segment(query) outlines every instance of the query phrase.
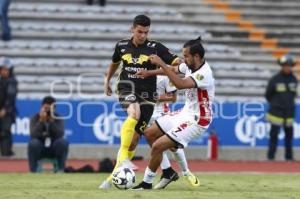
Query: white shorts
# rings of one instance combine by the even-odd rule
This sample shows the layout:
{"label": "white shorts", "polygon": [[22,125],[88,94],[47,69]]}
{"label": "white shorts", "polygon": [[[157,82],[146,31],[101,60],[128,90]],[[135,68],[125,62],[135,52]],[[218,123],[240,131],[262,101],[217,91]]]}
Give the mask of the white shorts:
{"label": "white shorts", "polygon": [[166,115],[166,113],[158,112],[154,112],[152,115],[152,116],[148,124],[150,126],[159,118],[165,115]]}
{"label": "white shorts", "polygon": [[195,116],[191,115],[188,115],[181,112],[176,112],[178,113],[172,113],[159,118],[156,121],[156,123],[162,132],[175,142],[176,142],[179,148],[183,148],[187,146],[190,141],[196,139],[204,133],[207,129],[209,125],[208,125],[204,127],[199,125],[195,119]]}

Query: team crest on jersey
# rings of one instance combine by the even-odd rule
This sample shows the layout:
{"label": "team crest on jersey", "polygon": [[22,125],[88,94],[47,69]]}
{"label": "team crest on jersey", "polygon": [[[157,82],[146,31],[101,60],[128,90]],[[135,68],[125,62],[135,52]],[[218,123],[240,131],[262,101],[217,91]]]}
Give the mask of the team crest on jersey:
{"label": "team crest on jersey", "polygon": [[154,48],[156,45],[156,43],[148,42],[147,45],[149,47]]}
{"label": "team crest on jersey", "polygon": [[197,74],[196,77],[196,79],[200,81],[204,79],[204,76],[200,74]]}
{"label": "team crest on jersey", "polygon": [[133,56],[130,54],[126,54],[122,56],[122,59],[128,63],[129,64],[139,64],[141,65],[145,63],[143,62],[147,62],[149,58],[149,56],[141,54],[138,58],[131,57]]}

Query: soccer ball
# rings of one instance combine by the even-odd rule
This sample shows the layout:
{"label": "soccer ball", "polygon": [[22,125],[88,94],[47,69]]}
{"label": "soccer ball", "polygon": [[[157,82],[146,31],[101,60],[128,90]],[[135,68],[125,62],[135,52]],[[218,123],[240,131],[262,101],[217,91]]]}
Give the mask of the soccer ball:
{"label": "soccer ball", "polygon": [[125,167],[119,167],[113,174],[112,181],[115,186],[119,189],[127,189],[132,188],[135,182],[135,174],[133,170]]}

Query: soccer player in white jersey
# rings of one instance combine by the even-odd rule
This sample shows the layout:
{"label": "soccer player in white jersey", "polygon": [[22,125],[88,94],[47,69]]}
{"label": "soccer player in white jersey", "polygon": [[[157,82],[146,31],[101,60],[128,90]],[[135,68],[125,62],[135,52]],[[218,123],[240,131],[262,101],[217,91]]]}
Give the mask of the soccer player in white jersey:
{"label": "soccer player in white jersey", "polygon": [[[164,75],[158,75],[157,78],[156,90],[157,94],[157,102],[152,116],[149,124],[152,124],[155,120],[164,115],[170,113],[170,109],[169,104],[171,102],[175,102],[177,97],[176,93],[177,89],[170,81],[168,77]],[[177,180],[179,177],[176,171],[173,170],[166,152],[164,152],[161,164],[162,174],[159,181],[153,189],[162,189],[166,187],[170,183]],[[191,186],[199,186],[200,182],[196,176],[189,170],[187,161],[183,149],[172,149],[174,155],[176,160],[179,164],[182,171],[183,177],[188,181]],[[130,151],[135,151],[137,145],[140,138],[140,134],[135,134],[130,147]],[[134,165],[132,165],[131,168],[138,168]]]}
{"label": "soccer player in white jersey", "polygon": [[[151,145],[151,155],[149,163],[145,171],[143,181],[131,189],[136,190],[151,189],[158,168],[162,160],[163,152],[169,149],[186,147],[190,141],[196,139],[206,131],[212,120],[212,103],[215,91],[214,80],[211,68],[204,58],[205,51],[200,41],[201,40],[191,40],[184,45],[183,50],[184,62],[174,69],[165,64],[157,55],[151,55],[150,58],[151,62],[161,67],[160,69],[151,71],[141,71],[136,74],[146,78],[149,75],[166,74],[174,85],[179,89],[186,89],[185,94],[186,99],[185,104],[182,110],[173,114],[172,113],[159,118],[144,132],[148,139]],[[178,77],[176,72],[185,74],[185,78]]]}
{"label": "soccer player in white jersey", "polygon": [[[157,75],[157,91],[158,99],[151,119],[149,123],[150,124],[154,123],[158,118],[170,113],[169,102],[176,102],[176,93],[177,89],[167,76],[163,75]],[[154,189],[162,189],[166,187],[170,183],[177,180],[179,177],[177,173],[172,169],[170,162],[167,155],[167,151],[163,152],[163,157],[160,165],[162,170],[162,175],[159,182],[155,185]],[[189,170],[188,165],[185,154],[183,149],[172,150],[172,151],[176,160],[180,166],[183,175],[188,182],[193,186],[199,186],[200,182],[196,176]]]}

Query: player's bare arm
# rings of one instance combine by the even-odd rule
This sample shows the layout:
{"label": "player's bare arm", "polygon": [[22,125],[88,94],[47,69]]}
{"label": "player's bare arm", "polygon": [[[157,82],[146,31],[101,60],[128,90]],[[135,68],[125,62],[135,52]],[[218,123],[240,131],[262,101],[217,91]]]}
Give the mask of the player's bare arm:
{"label": "player's bare arm", "polygon": [[159,102],[175,102],[177,98],[176,92],[174,93],[166,93],[162,95],[159,96],[158,101]]}
{"label": "player's bare arm", "polygon": [[[140,78],[146,78],[150,76],[163,75],[165,75],[164,71],[160,68],[159,69],[151,70],[142,70],[138,71],[135,75],[136,75]],[[178,56],[173,62],[171,66],[174,66],[170,68],[172,69],[175,73],[179,73],[178,68],[178,67],[183,61]]]}
{"label": "player's bare arm", "polygon": [[[181,78],[173,71],[172,67],[170,67],[164,62],[163,62],[161,58],[156,55],[151,55],[149,58],[152,63],[157,65],[161,67],[161,68],[175,86],[176,88],[180,89],[193,88],[195,87],[195,83],[194,80],[191,79],[191,77]],[[178,67],[176,67],[178,73]]]}
{"label": "player's bare arm", "polygon": [[106,73],[106,76],[104,82],[104,89],[105,93],[107,96],[111,96],[112,94],[112,90],[110,86],[110,80],[113,75],[114,75],[120,64],[121,63],[111,63]]}
{"label": "player's bare arm", "polygon": [[[144,69],[137,72],[136,75],[140,78],[146,78],[150,76],[161,75],[166,75],[163,69],[161,68],[153,70],[144,70]],[[169,67],[171,71],[172,70],[175,73],[177,73],[175,74],[179,73],[178,69],[178,65],[174,65],[176,66]]]}

